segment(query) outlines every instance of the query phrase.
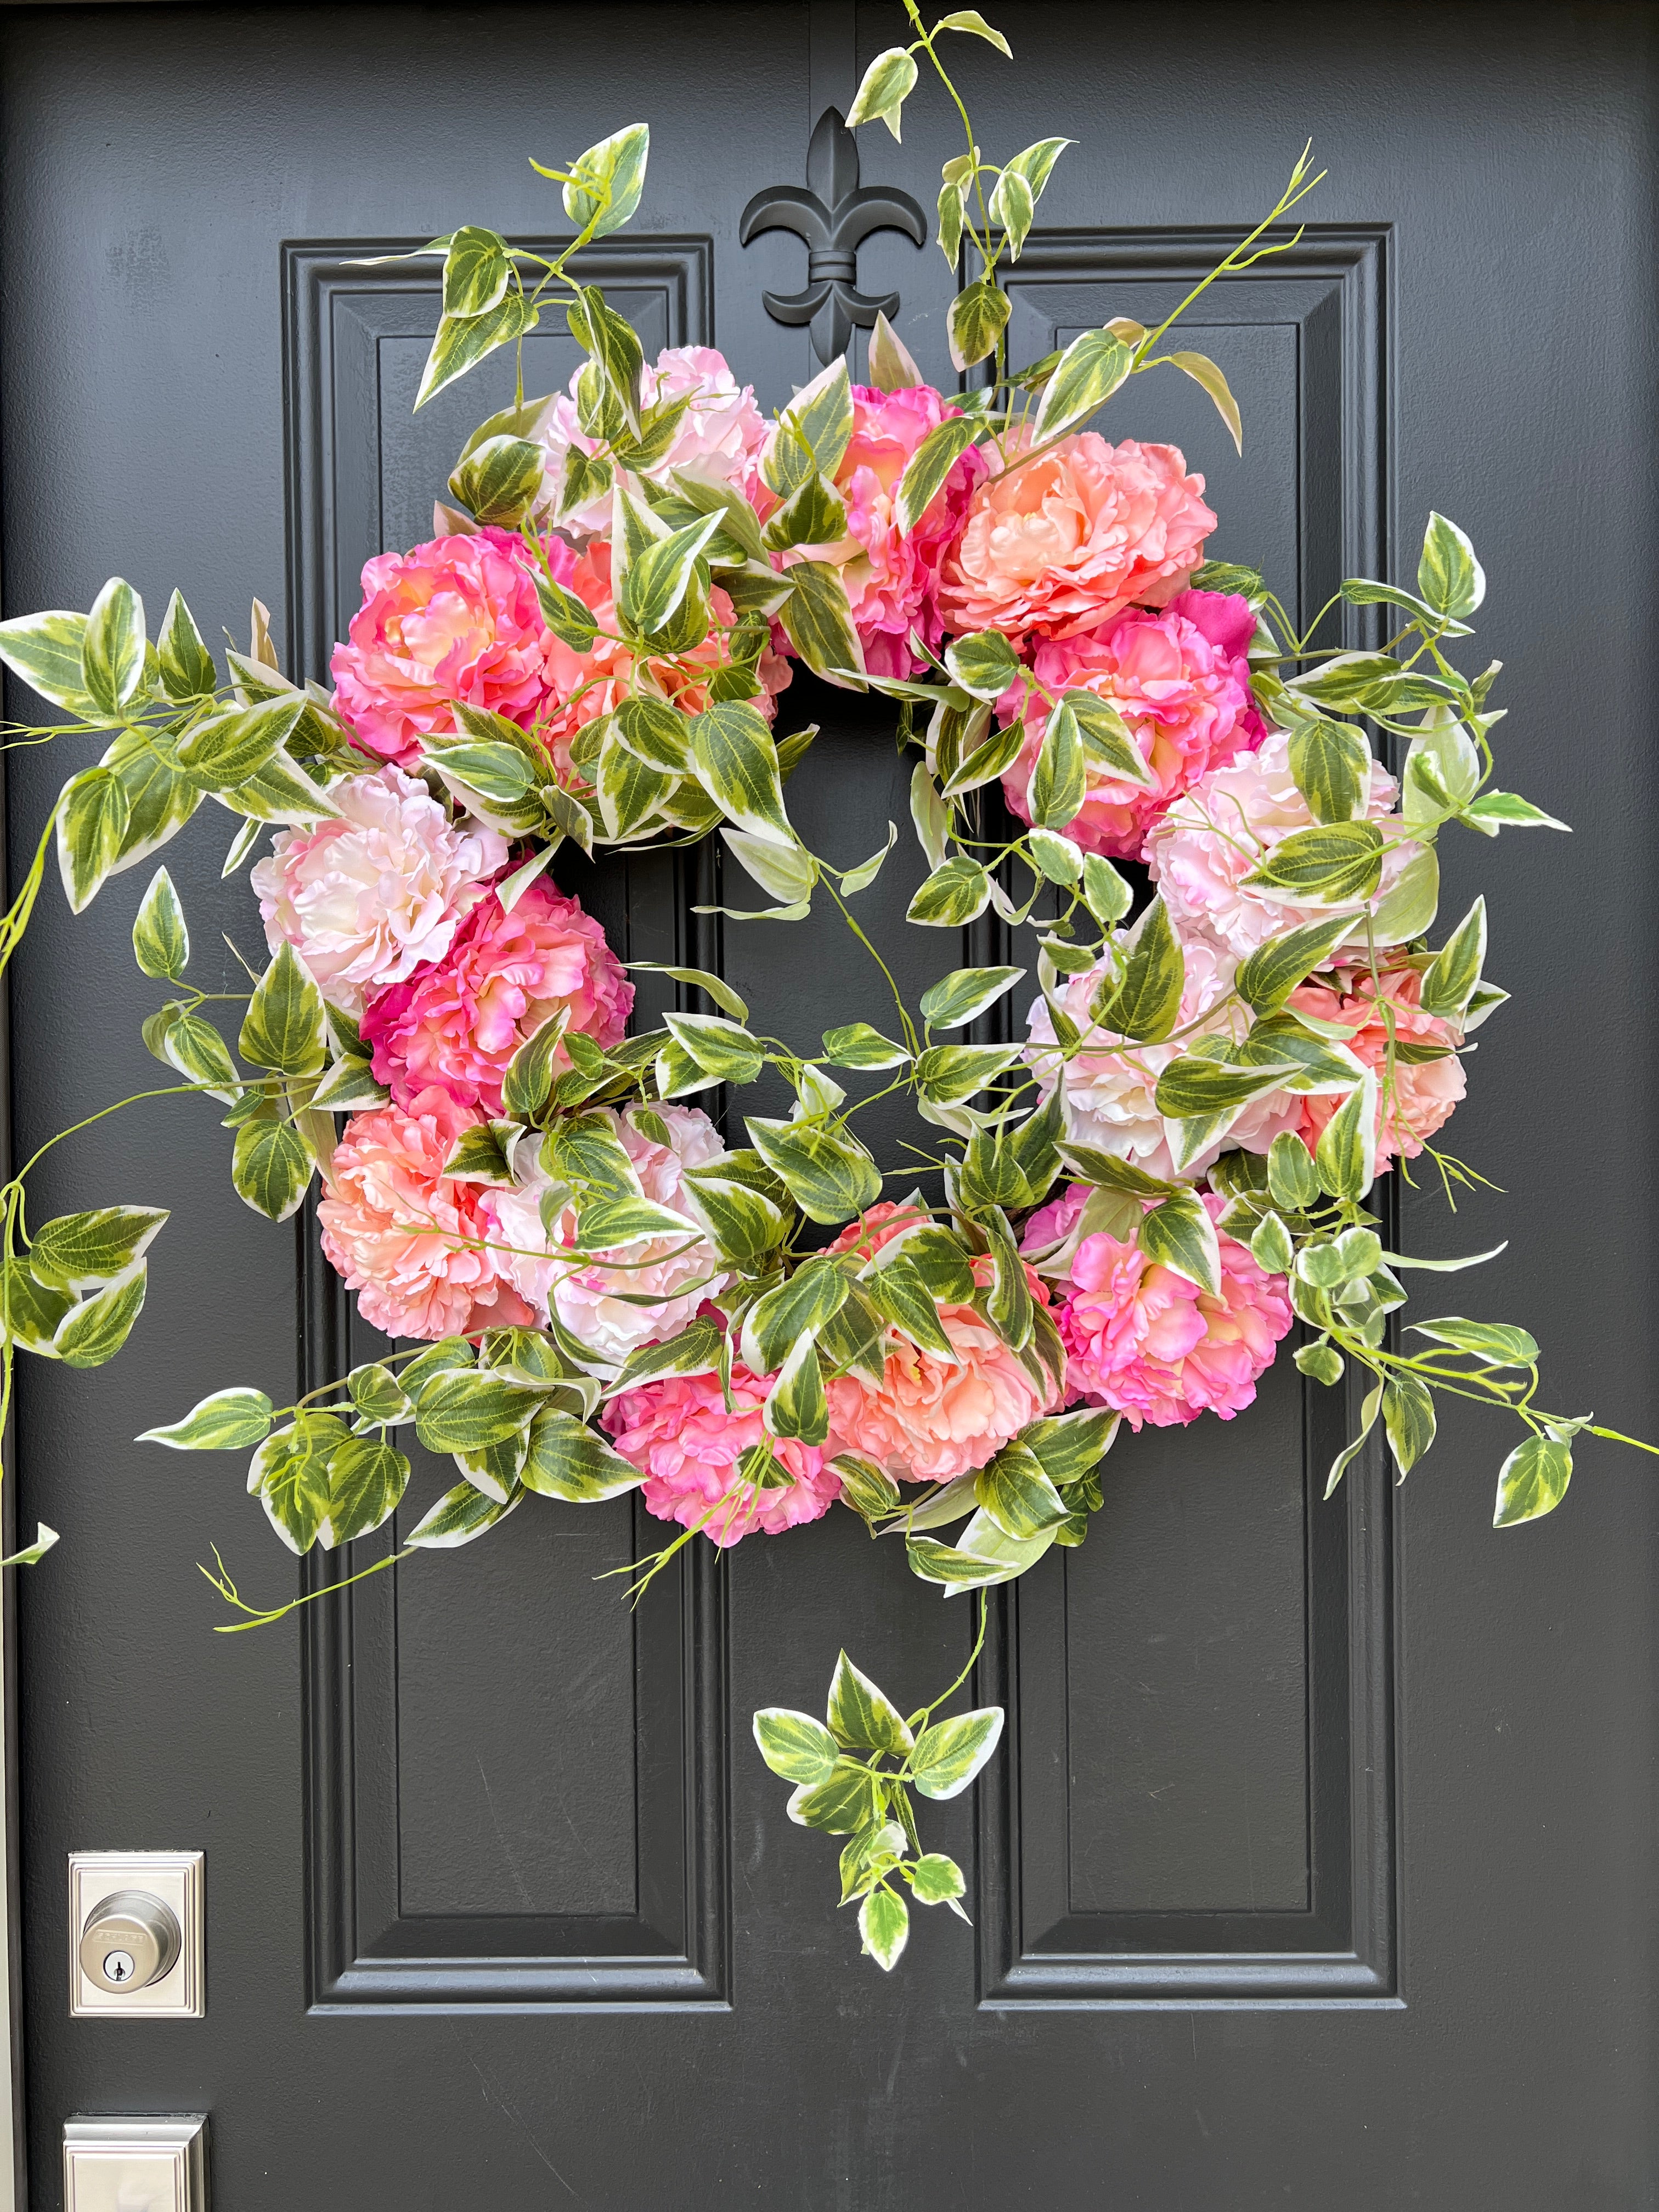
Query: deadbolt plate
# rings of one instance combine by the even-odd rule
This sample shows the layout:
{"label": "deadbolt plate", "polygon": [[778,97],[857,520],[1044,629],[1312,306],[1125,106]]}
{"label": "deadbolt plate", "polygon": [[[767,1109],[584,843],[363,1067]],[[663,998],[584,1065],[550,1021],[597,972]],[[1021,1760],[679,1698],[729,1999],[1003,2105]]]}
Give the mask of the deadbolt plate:
{"label": "deadbolt plate", "polygon": [[[70,2010],[75,2017],[199,2018],[205,2013],[204,1856],[201,1852],[72,1852],[69,1861]],[[112,1986],[87,1972],[81,1947],[91,1923],[123,1893],[137,1893],[161,1902],[177,1925],[179,1945],[170,1966],[139,1987]],[[112,1927],[109,1951],[136,1951],[135,1942],[118,1933],[119,1921]]]}

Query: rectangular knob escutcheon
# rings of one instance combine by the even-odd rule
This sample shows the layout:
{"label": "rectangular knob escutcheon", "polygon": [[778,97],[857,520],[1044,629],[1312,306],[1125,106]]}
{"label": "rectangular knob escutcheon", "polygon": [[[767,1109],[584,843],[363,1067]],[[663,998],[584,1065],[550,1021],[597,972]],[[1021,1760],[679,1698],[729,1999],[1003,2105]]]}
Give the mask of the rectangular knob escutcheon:
{"label": "rectangular knob escutcheon", "polygon": [[64,2123],[64,2212],[208,2212],[207,2118],[204,2114],[166,2118],[73,2118]]}

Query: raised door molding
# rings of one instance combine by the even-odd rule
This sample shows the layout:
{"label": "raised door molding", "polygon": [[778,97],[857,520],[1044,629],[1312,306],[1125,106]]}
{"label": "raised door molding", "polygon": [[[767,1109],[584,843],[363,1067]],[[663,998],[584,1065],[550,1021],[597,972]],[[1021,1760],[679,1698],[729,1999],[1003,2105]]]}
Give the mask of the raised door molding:
{"label": "raised door molding", "polygon": [[[981,1786],[977,1908],[980,2002],[988,2008],[1397,2003],[1390,1485],[1380,1438],[1352,1466],[1334,1501],[1322,1501],[1326,1469],[1358,1425],[1358,1389],[1320,1389],[1281,1359],[1262,1381],[1257,1405],[1237,1422],[1124,1436],[1104,1469],[1106,1499],[1085,1543],[999,1595],[976,1698],[1006,1705],[1006,1753]],[[1291,249],[1211,288],[1182,325],[1182,343],[1218,358],[1243,407],[1246,447],[1238,458],[1202,392],[1170,368],[1121,390],[1099,426],[1104,434],[1176,442],[1206,474],[1221,523],[1216,556],[1259,558],[1299,621],[1309,622],[1346,574],[1386,575],[1390,526],[1389,234],[1385,228],[1309,228]],[[1011,362],[1033,361],[1115,315],[1161,321],[1236,240],[1217,229],[1037,233],[1009,276]],[[1344,608],[1331,645],[1371,642],[1370,610]]]}
{"label": "raised door molding", "polygon": [[[724,2008],[728,1984],[724,1584],[712,1547],[688,1546],[635,1613],[597,1573],[653,1549],[661,1528],[626,1498],[580,1511],[538,1502],[492,1543],[380,1576],[307,1611],[304,1654],[309,2000],[314,2011]],[[435,260],[354,265],[420,241],[331,240],[284,247],[292,666],[326,680],[329,650],[356,608],[363,561],[428,535],[432,500],[478,415],[512,397],[511,349],[412,417],[410,403],[440,310]],[[714,896],[706,856],[643,854],[570,860],[580,895],[625,957],[714,966],[720,949],[692,905]],[[579,264],[636,323],[647,352],[710,337],[712,250],[705,239],[608,240]],[[301,1230],[306,1389],[384,1351],[321,1256],[310,1206]],[[453,1474],[411,1445],[418,1506],[347,1555],[307,1559],[308,1587],[325,1588],[380,1555]],[[526,390],[559,389],[580,356],[556,311],[525,343]]]}

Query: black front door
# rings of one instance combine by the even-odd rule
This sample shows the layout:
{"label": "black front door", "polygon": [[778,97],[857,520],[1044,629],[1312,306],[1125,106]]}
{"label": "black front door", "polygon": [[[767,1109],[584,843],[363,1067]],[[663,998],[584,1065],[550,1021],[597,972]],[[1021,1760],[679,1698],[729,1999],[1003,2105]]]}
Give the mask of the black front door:
{"label": "black front door", "polygon": [[[1318,1501],[1340,1410],[1284,1362],[1246,1417],[1124,1440],[1108,1465],[1107,1503],[1082,1551],[1054,1554],[995,1607],[980,1700],[1008,1707],[1006,1749],[976,1795],[937,1808],[938,1845],[969,1868],[973,1931],[921,1914],[891,1977],[860,1959],[821,1838],[791,1826],[748,1734],[765,1702],[814,1707],[844,1639],[856,1660],[910,1704],[932,1695],[966,1656],[966,1609],[939,1602],[848,1514],[716,1563],[705,1545],[634,1614],[595,1577],[646,1541],[630,1502],[520,1513],[489,1543],[416,1560],[300,1621],[236,1638],[197,1567],[216,1541],[246,1595],[295,1594],[230,1461],[134,1448],[158,1424],[232,1379],[289,1399],[339,1370],[345,1332],[307,1240],[270,1228],[231,1193],[217,1131],[175,1103],[133,1109],[53,1156],[33,1203],[140,1199],[174,1209],[133,1347],[94,1376],[25,1376],[18,1438],[21,1517],[65,1540],[19,1586],[20,1767],[26,2076],[34,2202],[57,2203],[62,2122],[72,2112],[210,2112],[217,2203],[344,2210],[1112,2204],[1141,2212],[1273,2206],[1606,2212],[1659,2202],[1652,1893],[1651,1476],[1586,1454],[1565,1509],[1533,1529],[1493,1536],[1490,1425],[1447,1416],[1443,1443],[1402,1493],[1364,1459],[1330,1506]],[[1151,380],[1113,403],[1111,433],[1174,441],[1207,475],[1221,556],[1261,561],[1287,603],[1312,608],[1344,574],[1400,573],[1432,506],[1455,515],[1492,582],[1484,635],[1507,665],[1515,782],[1581,833],[1481,851],[1514,1006],[1482,1036],[1458,1151],[1509,1188],[1468,1197],[1454,1223],[1425,1193],[1405,1200],[1412,1250],[1469,1251],[1510,1239],[1481,1310],[1513,1310],[1547,1344],[1559,1402],[1608,1403],[1651,1434],[1650,702],[1654,548],[1645,367],[1655,14],[1647,7],[1376,8],[1030,3],[1002,9],[1018,73],[987,46],[964,52],[981,131],[1006,151],[1048,131],[1078,140],[1013,283],[1016,358],[1121,313],[1152,320],[1268,205],[1304,139],[1331,169],[1300,242],[1216,289],[1192,340],[1222,362],[1248,429],[1239,459],[1198,389]],[[809,331],[767,308],[805,283],[804,248],[786,229],[738,234],[755,194],[804,182],[808,137],[902,21],[853,0],[810,5],[7,9],[3,176],[5,585],[9,610],[86,605],[109,573],[130,577],[154,609],[179,585],[211,636],[246,629],[250,590],[296,674],[322,677],[367,557],[428,536],[434,494],[507,371],[477,377],[413,418],[410,404],[437,311],[431,264],[350,264],[471,219],[521,238],[558,235],[557,198],[525,163],[566,155],[637,117],[654,150],[641,218],[593,258],[649,353],[668,343],[717,343],[769,407],[816,368]],[[12,969],[12,1115],[23,1152],[106,1099],[149,1086],[127,933],[147,870],[122,878],[77,921],[51,887]],[[116,1846],[205,1850],[208,2012],[199,2023],[69,2020],[65,1854]],[[719,963],[803,1035],[846,1018],[861,988],[842,935],[727,927],[723,943],[690,907],[704,896],[694,863],[614,861],[579,887],[629,957]],[[803,836],[849,865],[905,830],[899,859],[869,895],[913,994],[952,963],[899,923],[922,863],[908,842],[907,770],[875,705],[805,680],[786,703],[825,732],[791,789]],[[947,379],[943,315],[952,284],[933,248],[872,238],[857,264],[927,372]],[[224,837],[193,824],[168,855],[198,935],[257,939],[245,878],[219,879]],[[914,101],[903,143],[860,134],[864,179],[931,202],[954,121]],[[31,854],[62,761],[28,750],[7,769],[15,872]],[[526,346],[526,379],[549,391],[570,374],[574,345],[547,332]]]}

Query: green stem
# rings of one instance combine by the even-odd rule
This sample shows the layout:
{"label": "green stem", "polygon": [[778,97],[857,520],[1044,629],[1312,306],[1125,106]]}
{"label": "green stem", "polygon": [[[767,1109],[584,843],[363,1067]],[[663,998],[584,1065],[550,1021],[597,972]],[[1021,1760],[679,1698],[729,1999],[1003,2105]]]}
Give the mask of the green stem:
{"label": "green stem", "polygon": [[1659,1447],[1639,1439],[1634,1438],[1610,1428],[1592,1424],[1589,1427],[1589,1433],[1607,1440],[1615,1441],[1659,1457]]}
{"label": "green stem", "polygon": [[198,1571],[229,1604],[251,1616],[248,1620],[216,1626],[215,1633],[236,1633],[273,1624],[307,1605],[330,1595],[397,1565],[413,1554],[410,1549],[396,1552],[337,1583],[333,1582],[278,1607],[263,1610],[249,1606],[243,1601],[226,1572],[216,1545],[214,1553],[220,1567],[216,1574],[198,1562]]}
{"label": "green stem", "polygon": [[988,1592],[983,1588],[978,1592],[979,1604],[978,1632],[967,1662],[958,1675],[945,1692],[910,1717],[908,1724],[913,1731],[929,1718],[933,1712],[950,1699],[969,1678],[982,1650],[988,1624]]}
{"label": "green stem", "polygon": [[826,875],[820,878],[848,927],[876,962],[889,985],[903,1028],[905,1042],[913,1057],[918,1056],[921,1049],[921,1042],[899,988],[886,963],[851,913],[834,885]]}

